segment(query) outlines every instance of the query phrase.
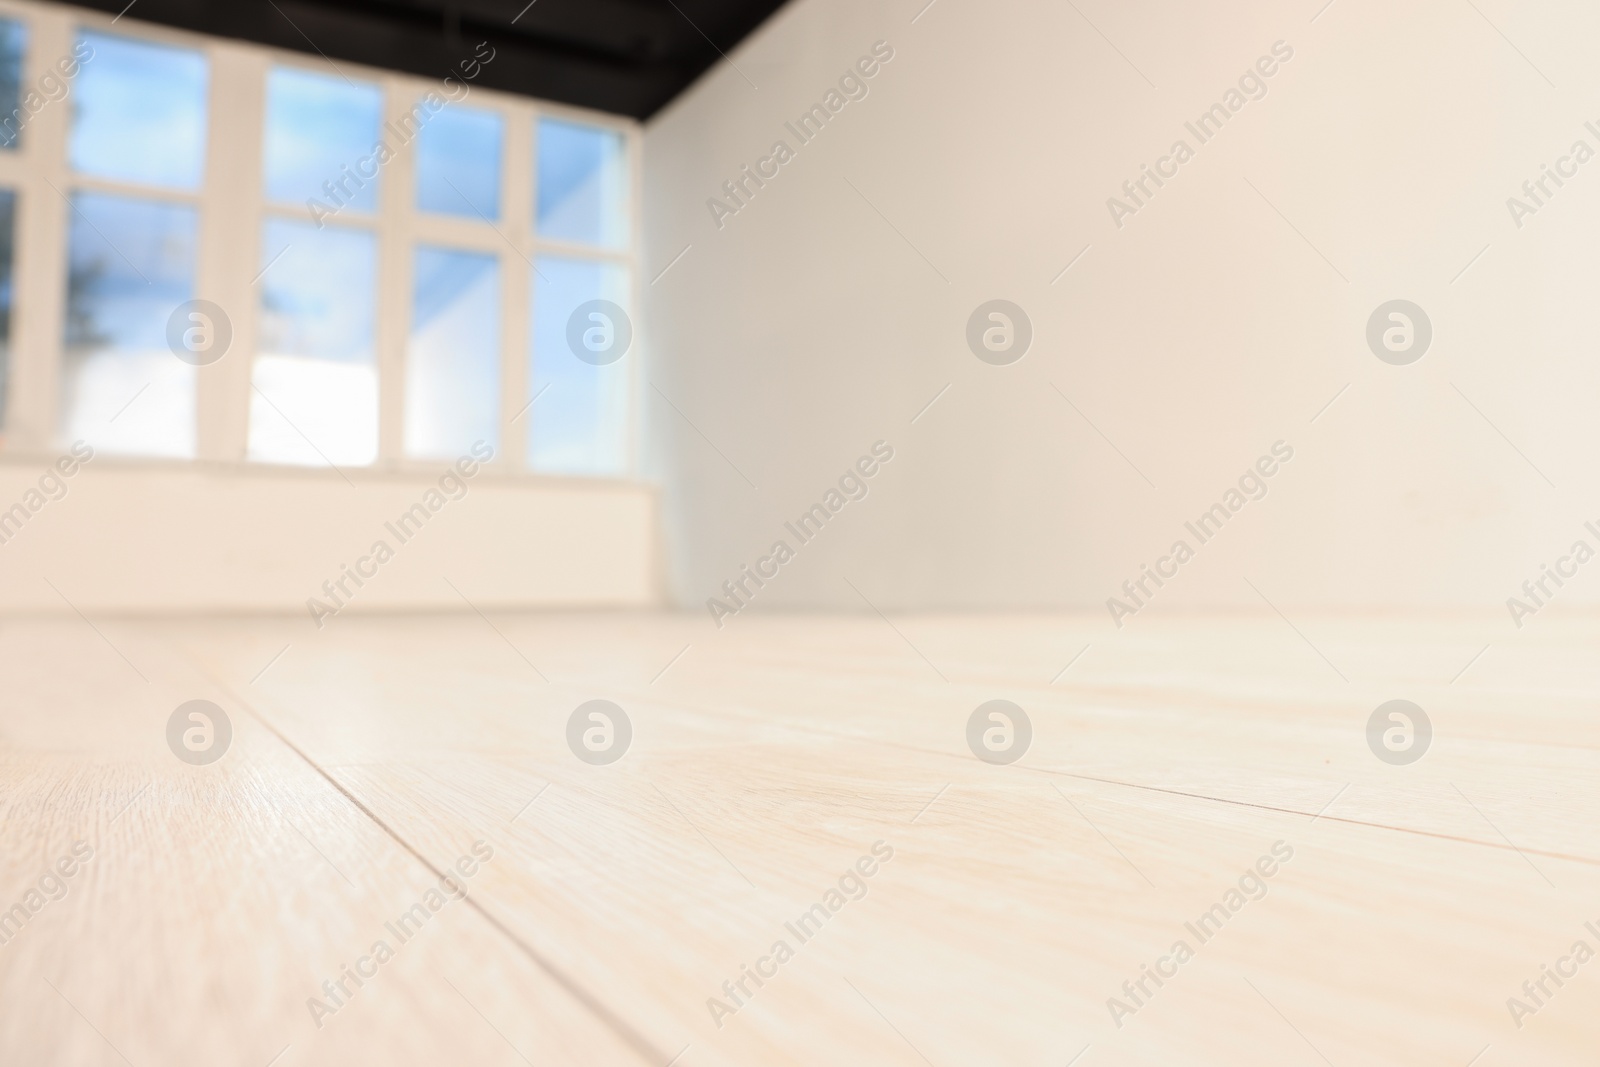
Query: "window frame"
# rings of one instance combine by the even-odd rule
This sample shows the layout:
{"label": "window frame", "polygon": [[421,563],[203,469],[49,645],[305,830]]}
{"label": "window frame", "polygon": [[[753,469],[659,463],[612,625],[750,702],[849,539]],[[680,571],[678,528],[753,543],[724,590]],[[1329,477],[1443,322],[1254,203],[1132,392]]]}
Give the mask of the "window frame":
{"label": "window frame", "polygon": [[[27,124],[18,149],[0,152],[0,185],[17,192],[10,390],[0,460],[51,456],[57,445],[70,207],[66,199],[80,189],[192,205],[200,214],[194,298],[214,301],[228,313],[234,334],[230,349],[219,362],[198,369],[196,459],[107,455],[115,465],[220,466],[230,469],[363,476],[432,474],[445,461],[405,455],[404,413],[413,261],[419,244],[497,255],[501,277],[500,444],[485,473],[559,483],[639,483],[644,343],[641,325],[642,129],[632,119],[476,87],[454,105],[496,110],[503,118],[499,219],[427,214],[415,208],[415,138],[381,170],[377,211],[370,215],[342,211],[324,224],[364,228],[376,236],[378,258],[374,340],[379,392],[377,459],[368,467],[291,467],[247,458],[252,373],[258,338],[257,288],[262,229],[268,217],[310,222],[305,206],[273,204],[265,198],[263,157],[268,73],[276,66],[377,84],[383,94],[383,120],[393,122],[441,81],[68,8],[0,0],[0,16],[24,22],[27,36],[22,95],[60,58],[69,54],[81,29],[199,50],[208,61],[205,169],[199,190],[183,191],[75,174],[66,158],[72,95],[48,104]],[[622,470],[610,475],[563,475],[530,470],[527,460],[528,429],[540,405],[518,414],[526,403],[531,349],[533,264],[541,254],[616,263],[627,271],[634,344],[620,365],[627,375]],[[536,225],[538,122],[544,116],[606,128],[621,134],[627,157],[627,243],[610,249],[539,236]]]}

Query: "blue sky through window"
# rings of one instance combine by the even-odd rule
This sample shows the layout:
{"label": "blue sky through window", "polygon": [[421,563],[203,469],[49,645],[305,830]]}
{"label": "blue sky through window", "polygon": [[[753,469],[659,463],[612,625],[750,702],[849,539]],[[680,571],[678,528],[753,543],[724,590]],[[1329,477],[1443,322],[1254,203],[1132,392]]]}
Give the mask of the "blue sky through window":
{"label": "blue sky through window", "polygon": [[383,96],[379,86],[363,82],[349,83],[338,77],[287,67],[274,68],[269,75],[265,143],[266,195],[272,202],[302,205],[313,197],[330,207],[336,206],[324,184],[346,182],[338,196],[354,211],[375,212],[379,178],[357,178],[361,183],[344,179],[342,168],[349,167],[352,175],[358,161],[370,155],[380,136]]}
{"label": "blue sky through window", "polygon": [[199,189],[204,169],[206,138],[208,64],[201,52],[99,33],[82,33],[79,40],[93,48],[93,58],[82,65],[70,98],[73,114],[69,146],[70,165],[78,172],[103,178],[188,190]]}

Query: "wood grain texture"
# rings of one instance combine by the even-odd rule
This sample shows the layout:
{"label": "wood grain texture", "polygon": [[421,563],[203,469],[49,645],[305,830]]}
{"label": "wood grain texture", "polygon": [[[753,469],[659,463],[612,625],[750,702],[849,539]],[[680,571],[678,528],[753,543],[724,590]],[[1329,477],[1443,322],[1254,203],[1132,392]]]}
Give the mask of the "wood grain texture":
{"label": "wood grain texture", "polygon": [[[1101,619],[1063,616],[755,617],[716,632],[700,617],[580,614],[338,619],[321,631],[277,620],[87,624],[9,624],[0,630],[0,662],[11,690],[0,718],[0,887],[11,901],[76,838],[94,841],[95,860],[0,953],[0,1063],[267,1064],[359,1063],[814,1064],[1129,1064],[1575,1064],[1592,1062],[1600,1004],[1600,961],[1585,965],[1517,1027],[1506,1001],[1600,925],[1596,620],[1551,619],[1469,663],[1485,639],[1465,620],[1297,619],[1308,640],[1268,614],[1156,620],[1109,635]],[[319,1029],[304,1002],[479,839],[496,851],[456,901]],[[175,705],[194,696],[217,700],[235,722],[234,748],[213,767],[188,767],[166,751],[162,728]],[[1389,767],[1365,747],[1367,715],[1394,696],[1417,701],[1433,718],[1434,746],[1419,764]],[[966,717],[994,697],[1023,705],[1035,726],[1030,751],[1009,767],[981,763],[965,746]],[[633,747],[609,767],[581,763],[566,746],[567,716],[594,697],[617,701],[633,721]],[[1204,944],[1187,930],[1279,841],[1294,855]],[[881,840],[894,854],[804,942],[788,928]],[[706,1004],[782,939],[795,951],[734,1015],[714,1020]],[[1117,1025],[1107,1003],[1182,938],[1195,954]]]}

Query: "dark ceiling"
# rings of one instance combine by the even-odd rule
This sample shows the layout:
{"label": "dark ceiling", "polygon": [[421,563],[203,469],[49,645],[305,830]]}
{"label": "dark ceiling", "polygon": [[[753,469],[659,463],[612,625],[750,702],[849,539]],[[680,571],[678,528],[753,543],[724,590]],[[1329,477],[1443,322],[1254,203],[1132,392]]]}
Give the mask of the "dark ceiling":
{"label": "dark ceiling", "polygon": [[496,50],[493,61],[482,68],[476,85],[647,119],[780,7],[783,0],[533,0],[351,0],[132,0],[77,0],[71,5],[115,14],[127,8],[125,17],[425,76],[445,77],[484,40]]}

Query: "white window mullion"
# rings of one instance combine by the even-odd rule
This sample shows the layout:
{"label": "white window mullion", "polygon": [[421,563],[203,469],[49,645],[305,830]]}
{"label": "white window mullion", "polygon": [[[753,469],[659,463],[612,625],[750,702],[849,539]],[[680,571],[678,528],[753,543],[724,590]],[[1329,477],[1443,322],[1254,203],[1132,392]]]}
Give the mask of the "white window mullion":
{"label": "white window mullion", "polygon": [[[22,132],[20,152],[28,176],[17,189],[17,205],[9,410],[6,434],[10,450],[43,451],[56,444],[67,269],[68,204],[62,198],[70,195],[66,150],[71,98],[42,107]],[[74,23],[66,10],[42,7],[30,9],[22,90],[24,94],[59,58],[72,55]]]}
{"label": "white window mullion", "polygon": [[413,225],[415,140],[402,146],[393,131],[403,129],[400,121],[421,96],[407,78],[385,77],[385,125],[379,137],[395,154],[383,168],[379,181],[379,214],[378,237],[379,275],[376,338],[379,385],[379,465],[393,465],[405,459],[406,351],[412,316],[411,295],[414,252]]}
{"label": "white window mullion", "polygon": [[628,203],[629,221],[628,259],[630,304],[626,310],[631,317],[634,331],[633,350],[624,357],[628,378],[628,405],[624,428],[626,467],[624,475],[630,478],[639,478],[642,470],[642,427],[644,388],[648,372],[645,362],[648,345],[648,332],[643,313],[643,290],[648,281],[640,277],[641,260],[639,254],[643,238],[642,216],[643,202],[642,188],[643,170],[642,158],[643,138],[638,126],[630,126],[624,138],[628,153],[629,185]]}
{"label": "white window mullion", "polygon": [[505,249],[500,258],[503,265],[502,364],[502,448],[500,457],[506,469],[519,472],[526,469],[528,432],[538,415],[538,404],[522,412],[529,399],[528,357],[532,326],[530,294],[533,271],[529,264],[536,254],[533,238],[536,171],[534,166],[535,112],[531,106],[516,104],[506,107],[505,138],[502,169],[502,212],[504,234],[514,247]]}
{"label": "white window mullion", "polygon": [[254,280],[261,271],[259,246],[262,221],[262,151],[268,57],[259,50],[219,41],[208,49],[210,69],[207,166],[201,201],[196,297],[218,304],[228,317],[232,331],[231,345],[221,361],[200,368],[198,383],[198,455],[203,460],[236,461],[245,459],[250,403],[251,370],[256,347],[258,295]]}

